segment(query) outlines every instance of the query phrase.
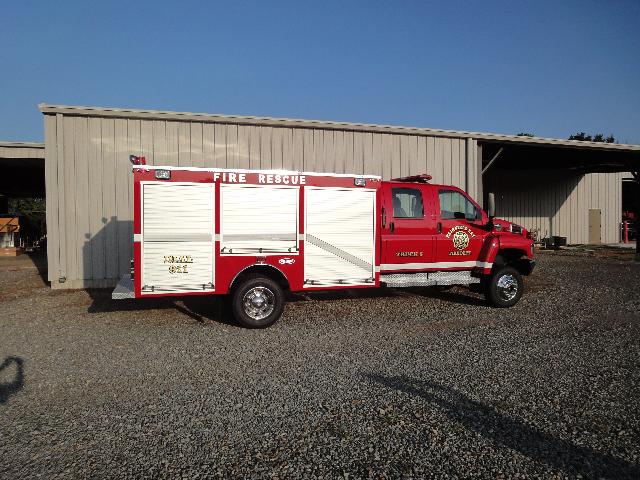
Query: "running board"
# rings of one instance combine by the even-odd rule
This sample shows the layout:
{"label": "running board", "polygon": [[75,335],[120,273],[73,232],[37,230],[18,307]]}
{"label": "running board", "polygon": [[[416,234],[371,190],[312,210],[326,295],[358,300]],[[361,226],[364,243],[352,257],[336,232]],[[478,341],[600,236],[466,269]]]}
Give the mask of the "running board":
{"label": "running board", "polygon": [[466,285],[480,283],[480,278],[472,277],[470,271],[440,271],[438,272],[431,272],[427,273],[423,272],[418,273],[384,274],[380,274],[380,282],[385,283],[387,287],[399,288],[406,287],[424,286],[453,285]]}

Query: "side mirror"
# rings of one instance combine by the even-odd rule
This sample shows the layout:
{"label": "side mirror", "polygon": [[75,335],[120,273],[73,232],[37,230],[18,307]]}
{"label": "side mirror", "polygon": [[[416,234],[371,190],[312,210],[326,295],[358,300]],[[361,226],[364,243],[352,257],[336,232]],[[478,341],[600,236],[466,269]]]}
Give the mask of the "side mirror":
{"label": "side mirror", "polygon": [[488,196],[488,202],[487,209],[486,209],[488,217],[491,219],[495,217],[495,196],[493,193],[489,193]]}

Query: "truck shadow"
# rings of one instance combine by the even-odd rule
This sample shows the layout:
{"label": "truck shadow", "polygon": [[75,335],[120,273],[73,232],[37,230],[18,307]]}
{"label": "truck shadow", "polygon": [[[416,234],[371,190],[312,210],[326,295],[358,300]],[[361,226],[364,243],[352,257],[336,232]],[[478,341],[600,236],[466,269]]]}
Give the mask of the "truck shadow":
{"label": "truck shadow", "polygon": [[13,356],[8,356],[0,365],[0,377],[5,375],[4,371],[8,369],[13,365],[15,366],[15,372],[12,379],[8,382],[0,382],[0,405],[5,404],[12,395],[14,395],[22,389],[24,385],[24,362],[22,358]]}
{"label": "truck shadow", "polygon": [[[214,295],[147,298],[120,300],[112,300],[111,295],[112,289],[85,289],[91,299],[91,305],[87,308],[88,313],[100,313],[154,310],[167,310],[171,309],[181,313],[202,324],[211,321],[227,325],[237,325],[233,317],[227,296],[220,296]],[[484,301],[462,290],[462,293],[453,290],[442,292],[426,287],[415,287],[404,289],[395,289],[381,288],[332,290],[312,292],[288,292],[286,302],[325,301],[355,299],[386,298],[401,298],[414,295],[462,304],[488,307]]]}
{"label": "truck shadow", "polygon": [[558,438],[537,429],[519,420],[506,416],[493,407],[479,402],[454,389],[440,385],[434,381],[410,379],[404,376],[385,376],[377,374],[364,374],[366,380],[403,393],[421,398],[430,404],[441,409],[450,418],[494,443],[516,451],[533,460],[563,471],[571,476],[580,475],[589,478],[608,478],[612,479],[631,478],[640,478],[640,466],[584,446],[577,445],[568,440]]}
{"label": "truck shadow", "polygon": [[352,299],[383,298],[400,298],[408,296],[418,296],[426,298],[432,298],[455,303],[477,306],[483,306],[490,308],[484,300],[465,289],[460,288],[444,291],[439,291],[434,288],[428,287],[412,287],[403,289],[381,288],[331,290],[312,292],[296,292],[289,295],[288,301],[293,302],[312,300],[322,301]]}
{"label": "truck shadow", "polygon": [[227,304],[221,296],[192,296],[148,298],[117,300],[111,298],[112,289],[86,289],[92,301],[87,310],[90,313],[129,312],[127,311],[175,310],[202,324],[209,321],[230,325],[235,324]]}

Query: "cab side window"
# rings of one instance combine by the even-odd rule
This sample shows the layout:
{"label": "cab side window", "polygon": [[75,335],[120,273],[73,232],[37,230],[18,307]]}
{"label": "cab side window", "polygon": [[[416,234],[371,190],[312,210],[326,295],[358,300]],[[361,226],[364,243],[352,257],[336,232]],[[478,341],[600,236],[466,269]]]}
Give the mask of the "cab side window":
{"label": "cab side window", "polygon": [[474,204],[465,196],[458,191],[448,190],[439,190],[440,215],[442,219],[465,219],[471,221],[480,218],[480,213]]}
{"label": "cab side window", "polygon": [[422,219],[424,215],[423,203],[421,190],[413,188],[392,188],[393,210],[393,214],[394,218],[416,219]]}

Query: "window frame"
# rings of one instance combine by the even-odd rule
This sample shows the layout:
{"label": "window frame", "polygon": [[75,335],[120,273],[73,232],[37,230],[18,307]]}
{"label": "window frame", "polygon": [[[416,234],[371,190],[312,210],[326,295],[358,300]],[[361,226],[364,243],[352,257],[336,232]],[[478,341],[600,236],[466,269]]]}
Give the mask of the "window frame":
{"label": "window frame", "polygon": [[[422,189],[411,186],[393,186],[391,189],[391,209],[393,216],[394,220],[424,220],[425,216],[425,196]],[[419,198],[420,198],[421,208],[420,216],[415,216],[399,217],[395,216],[395,209],[393,204],[394,198],[394,190],[409,190],[418,192]]]}
{"label": "window frame", "polygon": [[[437,189],[438,211],[438,215],[441,220],[454,220],[472,222],[482,221],[484,217],[482,208],[474,201],[463,191],[456,188],[445,188],[441,187]],[[440,194],[444,192],[454,192],[459,194],[471,204],[474,208],[476,213],[475,218],[471,219],[467,218],[465,211],[465,216],[463,219],[451,218],[444,218],[442,214],[443,211],[442,206],[440,199]],[[452,214],[457,213],[452,211]]]}

